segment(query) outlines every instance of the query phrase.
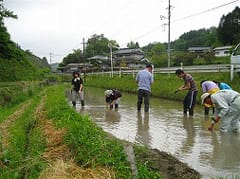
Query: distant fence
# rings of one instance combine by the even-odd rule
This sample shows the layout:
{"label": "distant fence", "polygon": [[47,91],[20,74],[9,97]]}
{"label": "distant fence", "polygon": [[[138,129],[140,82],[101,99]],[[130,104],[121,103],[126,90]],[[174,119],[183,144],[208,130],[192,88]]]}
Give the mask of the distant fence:
{"label": "distant fence", "polygon": [[[153,74],[154,73],[156,74],[161,73],[175,73],[176,69],[181,69],[187,72],[230,72],[230,64],[217,64],[213,65],[207,65],[189,66],[172,67],[158,68],[154,68]],[[129,74],[133,74],[133,75],[137,73],[140,69],[122,70],[121,69],[117,71],[115,69],[114,73],[113,71],[114,75]],[[105,71],[103,72],[93,72],[88,74],[107,74],[111,75],[111,71]]]}
{"label": "distant fence", "polygon": [[[174,73],[175,73],[176,69],[181,69],[185,71],[186,72],[192,72],[196,73],[201,72],[201,73],[208,72],[229,72],[230,74],[232,68],[231,64],[215,64],[213,65],[206,65],[188,66],[170,67],[158,68],[154,68],[153,73],[155,74]],[[137,72],[141,70],[142,69],[128,69],[130,70],[123,69],[125,70],[120,69],[118,70],[114,70],[113,73],[114,76],[119,76],[127,74],[127,75],[131,75],[134,77],[137,73]],[[103,71],[101,72],[90,72],[86,74],[91,75],[104,75],[109,74],[107,75],[111,76],[111,71]],[[234,71],[236,72],[240,72],[240,66],[234,66]]]}

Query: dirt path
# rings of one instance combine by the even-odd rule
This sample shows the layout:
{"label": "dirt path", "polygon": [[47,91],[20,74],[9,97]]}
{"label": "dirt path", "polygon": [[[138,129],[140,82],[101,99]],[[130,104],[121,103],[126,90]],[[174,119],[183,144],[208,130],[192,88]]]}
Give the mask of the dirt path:
{"label": "dirt path", "polygon": [[79,166],[74,162],[74,158],[71,155],[70,149],[63,143],[63,138],[66,132],[66,129],[57,129],[51,120],[47,119],[45,114],[46,112],[44,108],[45,103],[44,98],[40,104],[37,108],[35,114],[36,118],[39,123],[39,127],[42,128],[45,137],[47,141],[47,148],[43,156],[44,160],[46,160],[49,166],[41,173],[39,178],[42,179],[98,179],[108,179],[115,178],[114,173],[110,169],[101,167],[97,167],[93,169],[88,168],[84,169]]}
{"label": "dirt path", "polygon": [[10,127],[17,118],[21,116],[27,107],[31,104],[31,100],[27,100],[29,101],[24,102],[15,112],[6,119],[0,124],[0,132],[1,142],[0,140],[3,149],[7,147],[8,145],[9,133],[8,131]]}

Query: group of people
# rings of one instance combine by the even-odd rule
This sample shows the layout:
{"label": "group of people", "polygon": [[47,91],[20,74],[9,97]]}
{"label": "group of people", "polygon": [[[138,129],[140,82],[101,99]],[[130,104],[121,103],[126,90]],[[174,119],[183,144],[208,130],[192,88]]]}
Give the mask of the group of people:
{"label": "group of people", "polygon": [[[209,115],[209,109],[212,108],[213,110],[214,116],[212,119],[211,125],[208,128],[208,130],[212,131],[215,124],[221,119],[220,131],[225,132],[231,131],[235,131],[239,132],[240,124],[239,125],[240,117],[240,93],[233,90],[228,84],[222,82],[214,81],[210,81],[204,80],[200,82],[200,84],[203,93],[201,97],[202,102],[201,103],[205,108],[205,115]],[[193,117],[193,109],[195,104],[196,98],[198,92],[196,83],[192,76],[179,68],[175,73],[178,77],[182,78],[184,82],[184,85],[177,89],[176,92],[184,90],[188,90],[187,94],[183,101],[183,111],[186,115],[189,110],[189,115]]]}
{"label": "group of people", "polygon": [[[140,111],[141,109],[142,104],[144,101],[144,110],[145,112],[149,112],[149,102],[151,91],[151,84],[153,83],[153,79],[152,70],[153,68],[151,64],[147,64],[145,69],[139,71],[136,77],[136,81],[138,84],[138,95],[137,110]],[[72,85],[71,95],[72,103],[72,104],[75,108],[77,99],[80,99],[81,105],[84,106],[83,85],[83,81],[78,72],[73,72]],[[104,92],[106,104],[107,104],[107,108],[113,109],[113,107],[116,111],[118,108],[119,102],[122,96],[121,92],[119,90],[115,89],[109,89]]]}
{"label": "group of people", "polygon": [[[201,95],[202,105],[204,105],[204,114],[207,115],[209,114],[209,109],[212,108],[214,113],[215,117],[212,118],[212,122],[208,129],[212,131],[215,123],[219,122],[220,118],[221,120],[220,130],[224,132],[231,131],[239,130],[240,112],[240,93],[233,90],[228,84],[221,82],[216,81],[202,80],[200,84],[203,94]],[[136,81],[138,85],[137,102],[137,110],[139,113],[144,102],[144,112],[147,113],[149,112],[149,105],[151,90],[151,86],[154,81],[152,72],[153,68],[151,64],[147,64],[145,69],[138,72],[136,76]],[[181,69],[177,69],[175,73],[178,77],[183,79],[184,84],[175,90],[175,93],[185,90],[187,91],[187,93],[183,100],[183,114],[187,115],[188,112],[190,117],[194,115],[194,108],[198,91],[197,85],[195,80],[190,74],[185,72]],[[83,82],[80,77],[78,72],[73,73],[72,86],[73,84],[72,93],[72,102],[73,106],[76,106],[76,99],[80,97],[81,105],[84,106],[83,89]],[[104,93],[107,106],[111,109],[115,108],[116,111],[119,106],[119,102],[122,96],[121,92],[116,89],[107,89]]]}
{"label": "group of people", "polygon": [[[153,79],[152,70],[153,68],[151,64],[147,64],[145,69],[142,70],[137,73],[136,77],[136,81],[138,84],[138,92],[137,109],[139,113],[141,111],[142,103],[144,103],[144,110],[146,113],[149,112],[149,103],[151,91],[151,84],[152,84],[154,80]],[[114,90],[114,89],[112,90],[107,90],[105,91],[106,101],[107,105],[111,107],[109,108],[112,109],[115,104],[115,109],[119,108],[118,107],[118,104],[122,95],[121,94],[118,90]]]}

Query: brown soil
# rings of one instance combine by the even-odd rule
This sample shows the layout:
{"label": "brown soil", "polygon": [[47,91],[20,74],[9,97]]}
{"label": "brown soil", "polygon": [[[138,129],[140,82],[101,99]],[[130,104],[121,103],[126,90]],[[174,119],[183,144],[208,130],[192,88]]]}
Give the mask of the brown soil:
{"label": "brown soil", "polygon": [[17,110],[5,120],[0,124],[0,128],[1,142],[0,140],[2,147],[2,148],[6,148],[8,144],[9,134],[8,130],[11,125],[18,117],[22,115],[22,114],[25,110],[30,104],[30,101],[28,101],[24,103],[17,109],[19,110]]}
{"label": "brown soil", "polygon": [[186,164],[180,161],[171,155],[165,152],[160,151],[156,149],[151,149],[146,152],[136,152],[135,154],[136,160],[138,160],[144,162],[148,162],[148,164],[153,170],[158,171],[163,175],[165,179],[197,179],[201,178],[201,175],[195,170],[191,168]]}

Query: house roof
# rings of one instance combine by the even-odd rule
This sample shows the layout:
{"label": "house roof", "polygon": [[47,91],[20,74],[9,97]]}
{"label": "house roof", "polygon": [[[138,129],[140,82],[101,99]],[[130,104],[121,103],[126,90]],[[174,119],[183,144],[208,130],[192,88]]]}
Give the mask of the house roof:
{"label": "house roof", "polygon": [[190,47],[189,46],[188,51],[203,51],[210,50],[213,48],[209,47]]}
{"label": "house roof", "polygon": [[108,60],[108,57],[106,56],[101,55],[98,55],[88,58],[88,60]]}
{"label": "house roof", "polygon": [[113,52],[114,55],[118,55],[129,54],[135,54],[144,55],[144,52],[139,48],[134,49],[132,48],[122,48],[124,49],[120,49],[117,51]]}
{"label": "house roof", "polygon": [[116,62],[118,63],[122,61],[124,59],[125,62],[129,64],[130,63],[137,63],[135,62],[144,64],[149,63],[151,62],[146,58],[143,56],[127,56],[123,58],[119,57],[121,58],[115,58]]}
{"label": "house roof", "polygon": [[213,49],[214,51],[227,50],[231,49],[233,47],[231,46],[220,46],[222,47],[217,47]]}
{"label": "house roof", "polygon": [[90,64],[86,63],[87,64],[83,63],[70,63],[68,64],[64,67],[69,68],[75,68],[79,67],[90,66]]}

